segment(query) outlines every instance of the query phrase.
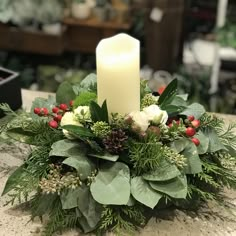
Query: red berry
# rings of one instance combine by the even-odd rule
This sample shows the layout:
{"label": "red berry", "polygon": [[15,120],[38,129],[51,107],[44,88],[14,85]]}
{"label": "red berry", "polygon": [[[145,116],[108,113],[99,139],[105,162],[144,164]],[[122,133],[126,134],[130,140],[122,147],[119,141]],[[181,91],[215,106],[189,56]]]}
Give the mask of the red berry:
{"label": "red berry", "polygon": [[169,123],[168,126],[170,129],[173,125],[173,123]]}
{"label": "red berry", "polygon": [[61,122],[62,116],[63,115],[58,115],[54,117],[54,120],[59,122],[60,120]]}
{"label": "red berry", "polygon": [[73,106],[74,102],[72,99],[69,103],[71,107]]}
{"label": "red berry", "polygon": [[38,115],[39,113],[40,115],[41,109],[39,107],[35,107],[34,109],[34,113]]}
{"label": "red berry", "polygon": [[59,112],[59,108],[57,107],[53,107],[52,110],[52,112],[57,114]]}
{"label": "red berry", "polygon": [[67,105],[65,104],[60,104],[60,106],[59,106],[61,110],[66,111],[67,109]]}
{"label": "red berry", "polygon": [[200,125],[200,120],[193,120],[191,123],[193,127],[198,128]]}
{"label": "red berry", "polygon": [[48,113],[48,109],[44,107],[45,108],[41,108],[41,114],[45,116],[47,116],[49,112]]}
{"label": "red berry", "polygon": [[199,139],[195,138],[192,138],[191,141],[197,146],[201,145],[200,144],[200,143]]}
{"label": "red berry", "polygon": [[163,86],[158,89],[158,93],[161,95],[164,91],[166,87],[167,86]]}
{"label": "red berry", "polygon": [[186,118],[190,121],[192,121],[196,118],[192,115],[191,115]]}
{"label": "red berry", "polygon": [[185,132],[188,137],[191,137],[195,135],[196,134],[196,130],[194,128],[190,127],[186,128],[186,131]]}
{"label": "red berry", "polygon": [[48,121],[50,122],[48,123],[51,128],[57,128],[58,127],[58,123],[54,120],[50,120],[52,121]]}

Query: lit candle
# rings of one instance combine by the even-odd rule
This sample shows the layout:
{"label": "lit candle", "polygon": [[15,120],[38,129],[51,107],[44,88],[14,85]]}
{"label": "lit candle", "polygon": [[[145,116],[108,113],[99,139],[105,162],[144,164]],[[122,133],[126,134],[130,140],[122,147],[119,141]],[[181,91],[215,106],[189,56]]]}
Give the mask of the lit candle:
{"label": "lit candle", "polygon": [[101,40],[96,49],[97,77],[97,82],[98,104],[101,105],[106,99],[109,113],[118,113],[124,115],[129,113],[133,111],[139,111],[140,109],[140,44],[138,40],[124,33],[105,39]]}

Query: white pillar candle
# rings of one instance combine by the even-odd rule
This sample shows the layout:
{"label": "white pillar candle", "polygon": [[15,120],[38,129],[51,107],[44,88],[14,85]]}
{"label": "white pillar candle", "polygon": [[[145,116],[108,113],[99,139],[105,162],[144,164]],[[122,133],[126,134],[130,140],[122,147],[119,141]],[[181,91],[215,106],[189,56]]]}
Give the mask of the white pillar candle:
{"label": "white pillar candle", "polygon": [[101,105],[106,99],[109,114],[114,113],[118,113],[124,115],[129,113],[133,111],[140,111],[140,41],[126,34],[122,33],[117,35],[100,41],[96,49],[97,77],[97,82],[98,104]]}
{"label": "white pillar candle", "polygon": [[217,16],[217,21],[216,23],[217,27],[221,28],[222,27],[225,25],[226,18],[227,14],[228,0],[218,0]]}

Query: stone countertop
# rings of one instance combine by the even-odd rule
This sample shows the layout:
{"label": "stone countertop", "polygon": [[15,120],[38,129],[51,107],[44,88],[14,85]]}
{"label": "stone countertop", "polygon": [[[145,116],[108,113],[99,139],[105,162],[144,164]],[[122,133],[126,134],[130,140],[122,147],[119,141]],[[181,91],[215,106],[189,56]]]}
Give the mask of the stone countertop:
{"label": "stone countertop", "polygon": [[[171,211],[167,210],[159,212],[158,218],[152,218],[145,227],[134,235],[147,236],[215,236],[236,236],[236,226],[235,217],[226,212],[223,208],[213,203],[209,203],[209,208],[202,208],[199,213],[194,213],[188,214],[178,210]],[[0,236],[39,236],[42,231],[42,226],[39,221],[29,222],[30,218],[29,212],[23,210],[19,207],[5,206],[8,197],[6,196],[0,198]],[[8,176],[10,172],[22,163],[24,157],[30,151],[29,147],[22,145],[14,145],[8,146],[0,143],[0,193],[2,192]],[[36,97],[48,97],[49,93],[31,91],[22,89],[23,107],[29,110],[32,102]],[[226,195],[230,198],[232,203],[236,206],[236,192],[227,189]],[[230,115],[216,114],[225,119],[227,123],[236,121],[236,116]],[[70,231],[62,234],[66,236],[75,236],[82,235],[75,231]]]}

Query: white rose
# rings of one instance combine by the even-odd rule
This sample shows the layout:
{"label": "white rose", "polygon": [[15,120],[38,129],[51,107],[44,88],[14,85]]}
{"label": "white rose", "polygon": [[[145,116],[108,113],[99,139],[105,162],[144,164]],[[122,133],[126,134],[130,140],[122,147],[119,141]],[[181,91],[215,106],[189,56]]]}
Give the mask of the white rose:
{"label": "white rose", "polygon": [[168,119],[168,115],[166,111],[160,109],[159,106],[155,105],[151,105],[143,109],[143,111],[147,116],[149,121],[151,121],[155,124],[164,124],[166,123]]}
{"label": "white rose", "polygon": [[[73,112],[66,112],[63,116],[61,120],[61,121],[60,125],[62,126],[69,125],[73,125],[82,126],[75,118],[75,116]],[[71,133],[64,129],[63,128],[63,132],[65,136],[69,139],[73,139],[75,138]]]}
{"label": "white rose", "polygon": [[91,119],[91,115],[89,106],[79,106],[74,110],[74,114],[77,119],[85,121],[90,121]]}
{"label": "white rose", "polygon": [[149,125],[149,121],[147,115],[143,112],[137,111],[133,111],[135,112],[131,112],[129,115],[132,119],[133,123],[134,121],[134,126],[133,128],[137,129],[136,128],[140,129],[140,131],[145,132],[147,129]]}

